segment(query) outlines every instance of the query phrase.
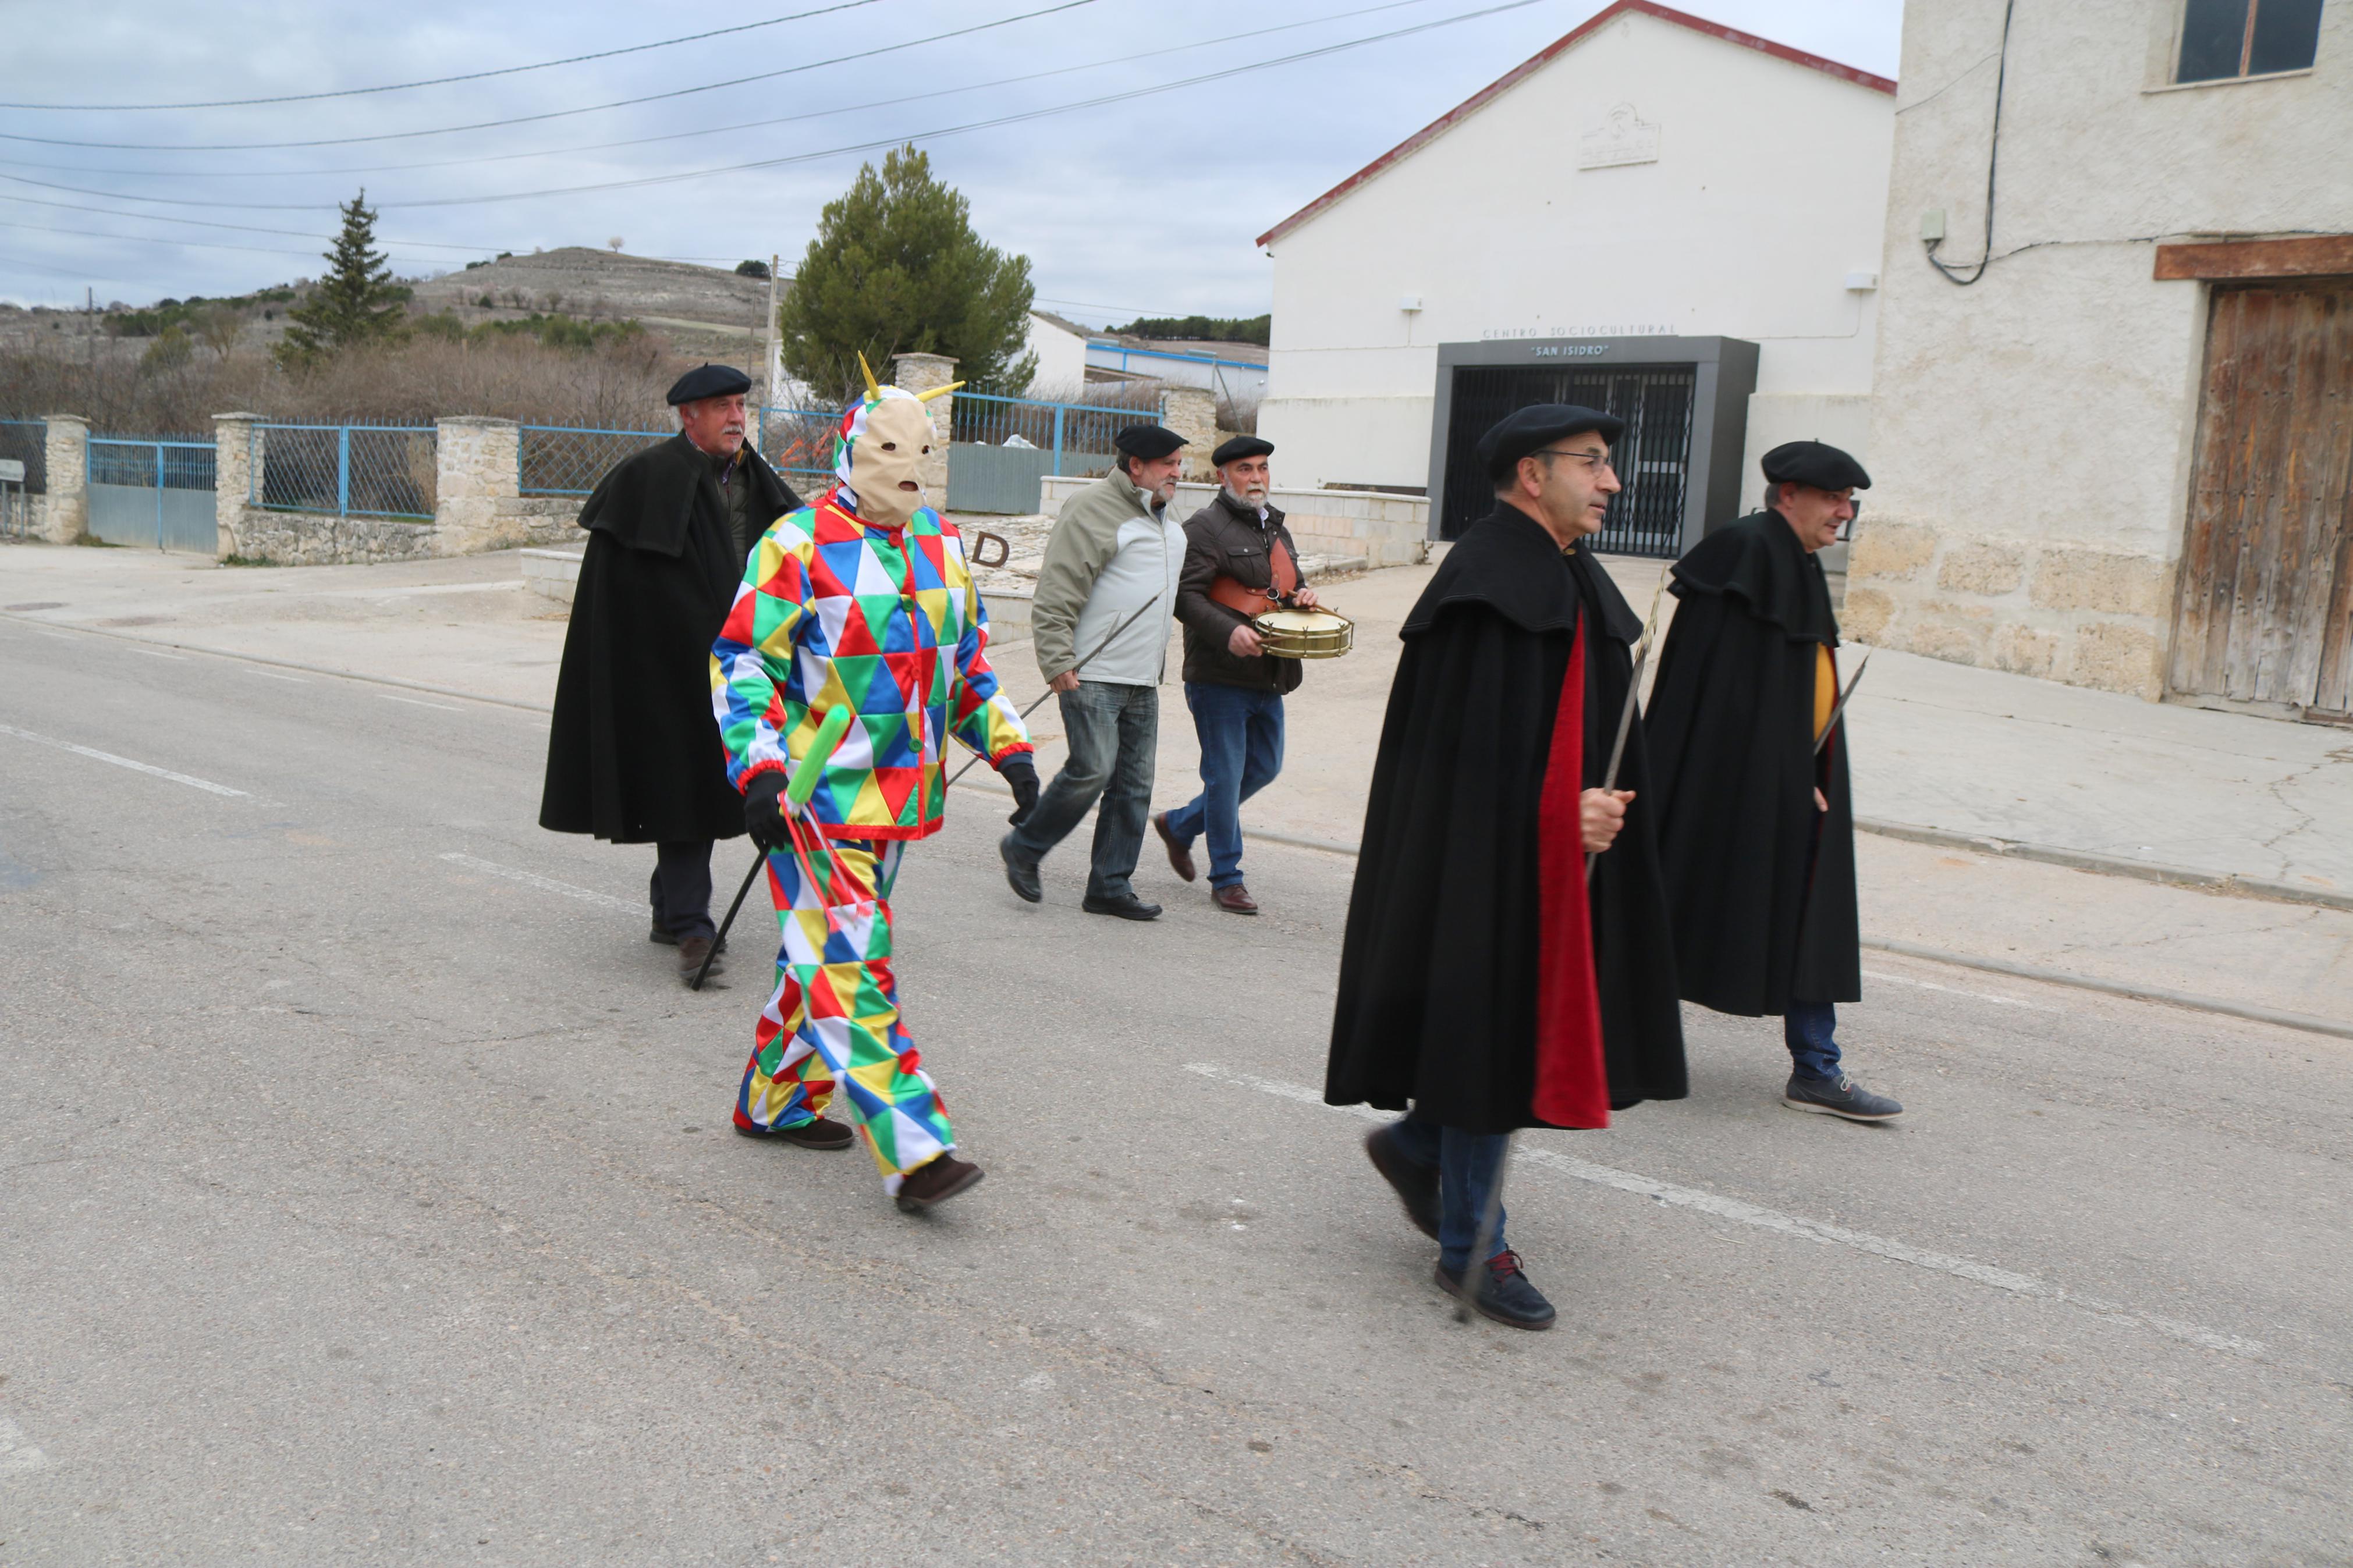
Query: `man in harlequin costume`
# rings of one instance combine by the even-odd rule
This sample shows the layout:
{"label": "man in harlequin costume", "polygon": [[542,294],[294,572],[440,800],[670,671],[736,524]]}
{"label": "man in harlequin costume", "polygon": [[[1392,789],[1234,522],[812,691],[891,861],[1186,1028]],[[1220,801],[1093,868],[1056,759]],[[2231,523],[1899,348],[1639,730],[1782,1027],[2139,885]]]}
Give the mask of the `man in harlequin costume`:
{"label": "man in harlequin costume", "polygon": [[1622,422],[1588,407],[1550,404],[1517,410],[1482,436],[1477,450],[1495,487],[1495,509],[1461,535],[1409,616],[1377,758],[1345,931],[1324,1100],[1410,1112],[1368,1135],[1366,1151],[1416,1226],[1438,1243],[1437,1283],[1460,1293],[1471,1269],[1471,1305],[1516,1329],[1548,1329],[1556,1315],[1508,1243],[1497,1189],[1510,1133],[1522,1127],[1599,1128],[1633,1101],[1683,1098],[1686,1079],[1668,912],[1651,824],[1651,788],[1640,727],[1630,733],[1615,789],[1601,788],[1632,675],[1631,647],[1642,627],[1589,549],[1619,486],[1608,450]]}
{"label": "man in harlequin costume", "polygon": [[[957,1156],[955,1133],[901,1017],[892,957],[891,894],[906,847],[943,826],[944,744],[950,737],[987,759],[1014,790],[1018,821],[1039,794],[1029,735],[987,660],[987,616],[956,529],[925,501],[918,474],[935,436],[923,399],[897,386],[878,386],[867,372],[868,393],[846,412],[836,441],[836,486],[812,504],[777,519],[757,543],[712,656],[712,694],[733,782],[744,794],[746,826],[766,851],[771,893],[784,930],[775,989],[761,1015],[733,1120],[739,1133],[819,1150],[846,1149],[862,1126],[890,1194],[910,1212],[937,1205],[980,1181],[980,1167]],[[809,805],[826,843],[803,845],[814,886],[786,827],[782,799],[789,771],[807,754],[827,715],[846,706],[853,718],[819,773]],[[850,1127],[825,1117],[836,1097],[845,1098]]]}

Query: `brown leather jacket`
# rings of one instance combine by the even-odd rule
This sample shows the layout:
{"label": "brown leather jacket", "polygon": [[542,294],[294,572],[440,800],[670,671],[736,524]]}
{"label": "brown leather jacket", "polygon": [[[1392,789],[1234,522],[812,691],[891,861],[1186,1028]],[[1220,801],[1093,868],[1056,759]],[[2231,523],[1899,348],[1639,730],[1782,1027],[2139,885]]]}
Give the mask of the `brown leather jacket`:
{"label": "brown leather jacket", "polygon": [[1303,678],[1301,660],[1270,656],[1238,658],[1228,648],[1231,632],[1247,618],[1208,596],[1211,584],[1220,575],[1233,578],[1248,587],[1265,590],[1272,582],[1269,541],[1279,538],[1296,563],[1300,555],[1278,509],[1270,507],[1265,523],[1221,488],[1213,500],[1185,522],[1187,547],[1179,582],[1176,614],[1185,627],[1183,679],[1283,694],[1297,689]]}

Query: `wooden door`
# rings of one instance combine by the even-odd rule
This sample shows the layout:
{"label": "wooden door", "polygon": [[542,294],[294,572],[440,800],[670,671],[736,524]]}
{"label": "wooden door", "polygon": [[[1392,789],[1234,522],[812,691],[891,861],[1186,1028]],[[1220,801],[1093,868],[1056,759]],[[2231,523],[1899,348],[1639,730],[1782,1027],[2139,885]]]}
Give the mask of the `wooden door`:
{"label": "wooden door", "polygon": [[2353,710],[2353,282],[2340,279],[2217,289],[2211,301],[2203,391],[2168,683],[2177,692],[2296,708],[2320,718]]}

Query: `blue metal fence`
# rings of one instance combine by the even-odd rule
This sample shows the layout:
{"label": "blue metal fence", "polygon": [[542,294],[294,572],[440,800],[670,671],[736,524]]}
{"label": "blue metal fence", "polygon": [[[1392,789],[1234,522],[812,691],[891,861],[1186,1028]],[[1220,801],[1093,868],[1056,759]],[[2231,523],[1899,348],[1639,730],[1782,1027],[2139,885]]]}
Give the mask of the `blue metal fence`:
{"label": "blue metal fence", "polygon": [[92,536],[111,543],[210,553],[216,549],[216,445],[212,440],[193,437],[92,437],[87,444],[88,528]]}
{"label": "blue metal fence", "polygon": [[1054,403],[987,394],[957,393],[953,405],[948,500],[954,510],[1001,513],[1035,513],[1040,503],[1040,479],[1047,475],[1094,474],[1112,465],[1115,432],[1129,425],[1160,423],[1155,410]]}
{"label": "blue metal fence", "polygon": [[431,427],[258,424],[250,428],[250,503],[267,509],[430,521],[436,508],[436,431]]}
{"label": "blue metal fence", "polygon": [[25,465],[23,493],[27,496],[46,493],[46,422],[38,420],[0,420],[0,458],[19,460]]}
{"label": "blue metal fence", "polygon": [[[522,495],[586,497],[617,463],[651,445],[671,438],[677,432],[525,425],[519,427],[519,489]],[[757,450],[798,492],[807,495],[831,479],[830,440],[839,416],[811,410],[769,407],[762,409]]]}

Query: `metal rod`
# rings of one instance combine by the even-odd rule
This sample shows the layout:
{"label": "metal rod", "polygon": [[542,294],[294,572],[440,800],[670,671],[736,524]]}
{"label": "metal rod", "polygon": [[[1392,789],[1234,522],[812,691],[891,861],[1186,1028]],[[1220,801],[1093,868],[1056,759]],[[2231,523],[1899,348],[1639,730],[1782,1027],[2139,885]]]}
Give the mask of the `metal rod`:
{"label": "metal rod", "polygon": [[[1124,632],[1158,602],[1162,595],[1156,592],[1153,597],[1116,626],[1083,658],[1074,664],[1070,673],[1075,673],[1102,653]],[[1048,690],[1021,710],[1019,716],[1025,720],[1050,697],[1057,694],[1050,684]],[[976,754],[964,764],[948,781],[946,787],[952,787],[982,758]]]}
{"label": "metal rod", "polygon": [[1812,753],[1819,755],[1828,742],[1831,735],[1837,727],[1868,663],[1871,653],[1867,650],[1834,706],[1820,734],[1815,738]]}
{"label": "metal rod", "polygon": [[[1626,696],[1602,786],[1604,791],[1614,790],[1636,710],[1642,678],[1653,635],[1669,568],[1662,568],[1650,613],[1638,644]],[[1598,850],[1586,856],[1585,878],[1589,886],[1598,860]]]}

